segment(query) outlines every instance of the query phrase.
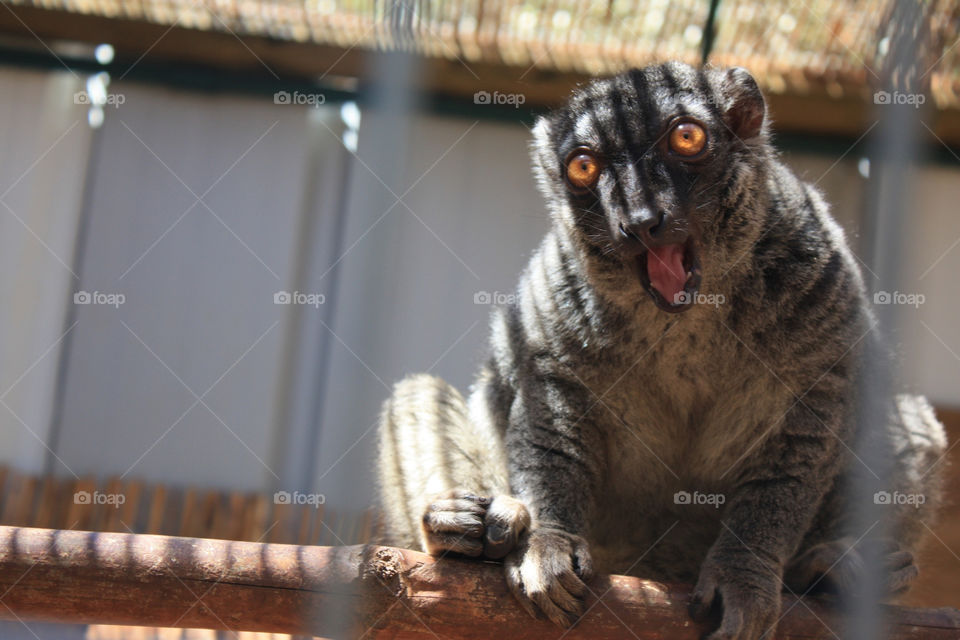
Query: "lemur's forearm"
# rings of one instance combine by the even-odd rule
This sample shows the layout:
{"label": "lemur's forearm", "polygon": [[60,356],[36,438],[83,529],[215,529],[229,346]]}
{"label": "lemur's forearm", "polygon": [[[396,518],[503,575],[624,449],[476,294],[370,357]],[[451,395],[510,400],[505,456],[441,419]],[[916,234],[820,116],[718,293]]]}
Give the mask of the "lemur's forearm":
{"label": "lemur's forearm", "polygon": [[842,409],[835,407],[812,407],[800,400],[782,417],[782,425],[746,462],[736,475],[738,483],[727,502],[722,529],[714,546],[718,550],[748,550],[772,566],[782,566],[795,554],[837,472],[837,464],[839,457]]}
{"label": "lemur's forearm", "polygon": [[579,382],[555,376],[548,379],[533,379],[528,381],[516,396],[510,414],[507,442],[511,487],[515,495],[527,504],[533,518],[534,526],[556,527],[577,535],[585,535],[592,514],[601,466],[602,447],[590,415],[591,407],[584,389]]}

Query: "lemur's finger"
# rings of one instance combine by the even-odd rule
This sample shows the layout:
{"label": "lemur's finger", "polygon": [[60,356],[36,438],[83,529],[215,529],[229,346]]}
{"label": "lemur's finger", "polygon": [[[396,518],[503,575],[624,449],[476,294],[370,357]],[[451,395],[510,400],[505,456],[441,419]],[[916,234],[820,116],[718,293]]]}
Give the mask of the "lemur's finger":
{"label": "lemur's finger", "polygon": [[725,607],[721,623],[719,628],[707,637],[710,640],[735,640],[742,637],[747,637],[744,633],[744,623],[743,612],[741,609],[733,607]]}
{"label": "lemur's finger", "polygon": [[[888,595],[898,595],[906,591],[913,582],[919,576],[919,568],[913,562],[912,553],[904,551],[891,555],[900,557],[896,558],[900,562],[907,561],[899,566],[887,565],[890,572],[887,577],[887,591]],[[908,559],[899,554],[904,554],[910,558]]]}
{"label": "lemur's finger", "polygon": [[527,613],[534,619],[540,619],[542,616],[534,606],[527,593],[523,583],[518,564],[508,559],[505,568],[508,587],[516,600]]}
{"label": "lemur's finger", "polygon": [[859,543],[856,547],[861,550],[861,553],[867,556],[886,557],[900,551],[900,545],[894,538],[887,536],[877,538],[869,538]]}
{"label": "lemur's finger", "polygon": [[576,599],[564,590],[554,576],[532,575],[521,567],[525,594],[549,620],[564,628],[571,626],[573,619],[567,608],[576,610]]}
{"label": "lemur's finger", "polygon": [[516,547],[520,535],[524,533],[530,524],[530,515],[525,505],[520,501],[509,496],[498,496],[492,502],[486,512],[484,520],[485,528],[484,553],[487,558],[498,559],[505,556]]}
{"label": "lemur's finger", "polygon": [[481,516],[470,513],[451,511],[439,511],[437,512],[428,512],[424,515],[423,524],[427,534],[435,534],[446,533],[462,535],[473,538],[479,538],[483,535],[484,527]]}
{"label": "lemur's finger", "polygon": [[567,593],[558,582],[548,585],[546,590],[534,591],[530,596],[545,615],[555,624],[563,628],[568,628],[574,624],[582,612],[582,601]]}
{"label": "lemur's finger", "polygon": [[576,575],[572,569],[566,569],[559,574],[558,578],[560,583],[566,591],[576,598],[582,598],[587,590],[585,583]]}
{"label": "lemur's finger", "polygon": [[908,551],[896,551],[884,557],[884,565],[887,570],[893,571],[905,568],[913,564],[914,564],[914,557],[912,553]]}
{"label": "lemur's finger", "polygon": [[488,496],[481,495],[466,489],[458,488],[439,493],[434,497],[434,501],[447,500],[466,500],[483,507],[487,507],[493,499]]}
{"label": "lemur's finger", "polygon": [[697,622],[703,622],[708,618],[713,605],[716,594],[717,585],[715,580],[711,576],[701,575],[700,579],[694,590],[689,603],[689,612],[693,620]]}
{"label": "lemur's finger", "polygon": [[483,551],[483,546],[480,540],[475,537],[470,537],[460,534],[436,533],[425,536],[425,545],[428,552],[432,555],[436,555],[448,552],[453,552],[473,557],[481,555]]}
{"label": "lemur's finger", "polygon": [[592,557],[585,545],[579,545],[575,548],[573,557],[574,563],[574,571],[578,577],[584,581],[589,581],[594,575],[594,571]]}
{"label": "lemur's finger", "polygon": [[484,534],[484,524],[483,520],[489,500],[464,490],[454,490],[437,495],[427,507],[422,517],[422,525],[424,537],[428,538],[433,534],[445,534],[462,535],[471,538],[478,538]]}
{"label": "lemur's finger", "polygon": [[478,514],[482,515],[487,512],[487,507],[472,500],[465,498],[445,498],[432,501],[427,507],[427,511],[461,511]]}
{"label": "lemur's finger", "polygon": [[572,561],[569,548],[555,546],[560,540],[545,538],[526,549],[519,567],[519,577],[522,582],[526,596],[535,603],[541,612],[554,623],[564,628],[569,627],[577,621],[584,611],[584,603],[577,595],[585,590],[585,586],[573,572]]}

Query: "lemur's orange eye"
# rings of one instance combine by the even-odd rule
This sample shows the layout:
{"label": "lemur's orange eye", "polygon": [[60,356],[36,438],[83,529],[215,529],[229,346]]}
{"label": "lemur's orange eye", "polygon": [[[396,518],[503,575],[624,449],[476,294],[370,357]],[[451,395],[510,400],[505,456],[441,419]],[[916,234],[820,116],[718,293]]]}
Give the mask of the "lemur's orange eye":
{"label": "lemur's orange eye", "polygon": [[566,165],[566,178],[570,186],[578,191],[592,188],[598,181],[601,171],[600,162],[591,150],[581,147],[573,151],[568,155]]}
{"label": "lemur's orange eye", "polygon": [[678,124],[671,131],[669,137],[669,144],[671,151],[681,156],[689,158],[696,156],[702,152],[705,147],[707,139],[706,132],[702,126],[693,122],[686,121]]}

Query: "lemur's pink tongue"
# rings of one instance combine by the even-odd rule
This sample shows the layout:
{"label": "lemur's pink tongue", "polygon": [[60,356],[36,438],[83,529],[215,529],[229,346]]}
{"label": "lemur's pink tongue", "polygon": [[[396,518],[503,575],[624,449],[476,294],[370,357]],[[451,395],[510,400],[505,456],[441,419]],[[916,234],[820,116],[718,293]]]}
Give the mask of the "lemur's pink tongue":
{"label": "lemur's pink tongue", "polygon": [[684,249],[683,244],[671,244],[671,245],[649,248],[647,258],[647,271],[651,286],[656,289],[666,302],[672,304],[676,303],[676,296],[683,291],[686,280],[686,272],[683,265]]}

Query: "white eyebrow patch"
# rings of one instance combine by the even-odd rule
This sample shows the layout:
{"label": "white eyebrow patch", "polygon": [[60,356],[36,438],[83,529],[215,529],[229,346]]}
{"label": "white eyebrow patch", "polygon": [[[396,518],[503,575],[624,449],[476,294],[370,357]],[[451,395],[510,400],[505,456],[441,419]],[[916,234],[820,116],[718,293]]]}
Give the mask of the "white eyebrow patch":
{"label": "white eyebrow patch", "polygon": [[595,142],[596,135],[593,123],[594,114],[591,112],[586,112],[579,116],[574,127],[574,132],[575,138],[579,141],[588,141]]}

